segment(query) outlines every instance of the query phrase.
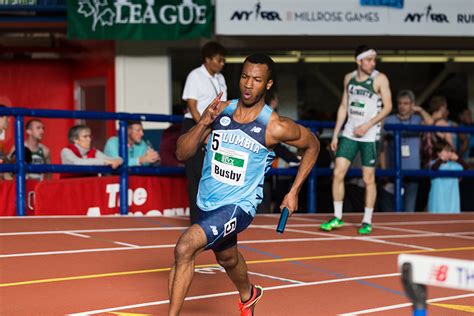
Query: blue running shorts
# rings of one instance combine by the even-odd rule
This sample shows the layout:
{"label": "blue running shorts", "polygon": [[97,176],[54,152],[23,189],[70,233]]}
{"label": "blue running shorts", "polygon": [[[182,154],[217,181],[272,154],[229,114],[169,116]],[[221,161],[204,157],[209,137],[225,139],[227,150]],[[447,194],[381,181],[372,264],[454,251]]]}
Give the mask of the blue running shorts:
{"label": "blue running shorts", "polygon": [[216,252],[219,252],[227,249],[237,244],[237,234],[244,230],[249,226],[253,219],[254,218],[237,205],[226,205],[211,211],[203,211],[199,209],[198,214],[198,219],[197,223],[205,232],[207,240],[206,250],[211,249]]}

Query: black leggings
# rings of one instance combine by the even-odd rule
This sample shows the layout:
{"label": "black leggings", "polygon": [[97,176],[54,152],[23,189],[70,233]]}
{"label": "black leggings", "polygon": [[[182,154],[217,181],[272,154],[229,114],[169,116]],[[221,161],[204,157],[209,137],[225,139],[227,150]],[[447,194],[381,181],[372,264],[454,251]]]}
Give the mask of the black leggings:
{"label": "black leggings", "polygon": [[[191,157],[185,161],[185,167],[186,175],[188,182],[188,192],[190,212],[190,219],[191,225],[197,222],[198,218],[198,209],[196,203],[199,183],[201,178],[203,162],[204,158],[204,150],[201,145],[197,150],[195,155]],[[193,119],[186,118],[183,122],[181,133],[183,134],[190,130],[196,123]]]}

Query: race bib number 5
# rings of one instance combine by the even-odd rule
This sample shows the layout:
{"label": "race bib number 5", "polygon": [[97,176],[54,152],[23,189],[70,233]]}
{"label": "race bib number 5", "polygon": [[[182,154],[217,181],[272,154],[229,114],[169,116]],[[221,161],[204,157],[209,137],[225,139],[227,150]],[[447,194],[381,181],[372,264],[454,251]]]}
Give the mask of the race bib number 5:
{"label": "race bib number 5", "polygon": [[226,184],[238,186],[243,186],[244,184],[247,167],[248,157],[248,153],[221,147],[220,144],[220,134],[214,133],[211,140],[212,141],[211,148],[213,150],[212,167],[211,175],[215,179]]}

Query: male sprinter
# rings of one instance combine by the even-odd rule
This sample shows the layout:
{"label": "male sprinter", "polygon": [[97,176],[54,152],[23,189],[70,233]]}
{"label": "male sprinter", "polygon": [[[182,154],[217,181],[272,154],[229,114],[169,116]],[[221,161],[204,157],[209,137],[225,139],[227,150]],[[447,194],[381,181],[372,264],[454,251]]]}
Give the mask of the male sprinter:
{"label": "male sprinter", "polygon": [[280,116],[264,103],[265,93],[272,87],[273,60],[265,54],[255,54],[245,58],[240,79],[240,99],[221,103],[219,94],[207,108],[196,125],[178,139],[177,152],[178,159],[185,160],[194,154],[201,143],[207,141],[203,170],[198,192],[197,203],[200,210],[199,220],[184,232],[178,241],[174,252],[175,262],[170,274],[169,286],[170,304],[169,315],[178,315],[192,280],[194,271],[194,262],[197,255],[205,250],[212,249],[218,262],[223,267],[240,294],[239,307],[242,315],[254,315],[255,305],[262,295],[262,288],[251,284],[248,277],[246,262],[237,248],[237,234],[246,229],[251,222],[262,199],[265,172],[269,169],[274,156],[271,148],[281,141],[304,151],[299,169],[293,184],[279,208],[287,207],[292,214],[298,207],[298,194],[304,181],[313,167],[319,152],[319,141],[310,131],[291,120]]}
{"label": "male sprinter", "polygon": [[[334,208],[334,217],[320,226],[322,230],[329,231],[343,226],[342,215],[344,195],[344,178],[356,154],[360,151],[362,163],[363,180],[366,187],[364,215],[361,228],[357,230],[359,234],[366,235],[372,233],[372,216],[376,199],[375,169],[377,152],[376,147],[377,134],[380,128],[379,124],[392,110],[391,93],[388,78],[382,73],[375,70],[376,62],[376,51],[366,46],[359,46],[355,52],[357,70],[345,75],[344,82],[344,93],[337,114],[337,120],[331,144],[331,149],[336,152],[336,158],[333,179],[332,189]],[[347,116],[348,118],[340,139],[337,137]],[[380,110],[380,101],[384,107]]]}

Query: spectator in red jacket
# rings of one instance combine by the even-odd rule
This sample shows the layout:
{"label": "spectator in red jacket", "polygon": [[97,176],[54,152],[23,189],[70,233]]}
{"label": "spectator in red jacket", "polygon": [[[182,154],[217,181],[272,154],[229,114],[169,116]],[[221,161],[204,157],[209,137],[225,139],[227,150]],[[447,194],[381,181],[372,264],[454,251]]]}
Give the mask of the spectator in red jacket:
{"label": "spectator in red jacket", "polygon": [[70,144],[61,150],[61,160],[63,164],[84,165],[108,165],[115,169],[119,167],[122,163],[122,158],[111,158],[107,156],[102,152],[96,149],[91,147],[91,143],[92,137],[90,128],[85,125],[76,125],[69,130],[68,137]]}

